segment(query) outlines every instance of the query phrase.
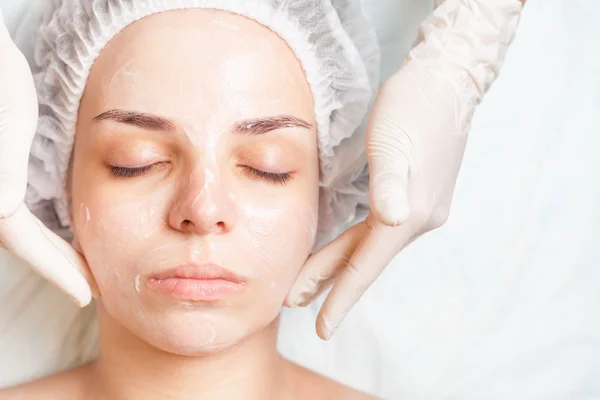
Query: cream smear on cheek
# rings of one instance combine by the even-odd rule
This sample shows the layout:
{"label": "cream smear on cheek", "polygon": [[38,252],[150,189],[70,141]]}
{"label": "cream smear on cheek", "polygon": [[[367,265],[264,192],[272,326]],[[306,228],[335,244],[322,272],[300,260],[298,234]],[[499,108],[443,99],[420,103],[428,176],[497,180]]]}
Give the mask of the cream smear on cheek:
{"label": "cream smear on cheek", "polygon": [[[248,254],[254,254],[252,265],[248,265],[249,269],[253,271],[253,278],[261,284],[266,300],[272,303],[274,307],[281,306],[280,301],[291,284],[299,267],[298,261],[305,257],[307,249],[310,249],[311,240],[302,240],[306,230],[301,229],[298,225],[298,219],[302,217],[302,212],[298,210],[281,209],[274,206],[267,208],[256,207],[252,205],[245,205],[241,207],[247,223],[243,225],[239,242],[239,251]],[[278,295],[268,294],[263,289],[277,290]]]}
{"label": "cream smear on cheek", "polygon": [[[79,208],[80,216],[76,228],[78,236],[82,237],[86,244],[86,257],[89,261],[101,291],[104,291],[103,284],[118,283],[118,292],[125,293],[135,288],[135,282],[126,277],[131,271],[121,267],[125,261],[142,248],[145,242],[164,229],[166,225],[163,218],[165,205],[164,198],[174,190],[175,184],[168,184],[142,196],[136,197],[121,203],[112,204],[108,207],[80,204]],[[90,208],[95,209],[97,214],[90,216]]]}

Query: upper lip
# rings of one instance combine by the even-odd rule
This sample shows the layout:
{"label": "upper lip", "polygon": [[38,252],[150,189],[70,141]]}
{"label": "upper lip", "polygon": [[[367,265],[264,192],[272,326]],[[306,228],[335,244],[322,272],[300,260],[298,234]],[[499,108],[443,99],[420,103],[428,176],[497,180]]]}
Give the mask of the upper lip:
{"label": "upper lip", "polygon": [[199,264],[190,262],[156,274],[151,276],[152,279],[160,280],[172,278],[206,280],[224,280],[236,283],[243,283],[244,279],[236,274],[214,263],[207,263]]}

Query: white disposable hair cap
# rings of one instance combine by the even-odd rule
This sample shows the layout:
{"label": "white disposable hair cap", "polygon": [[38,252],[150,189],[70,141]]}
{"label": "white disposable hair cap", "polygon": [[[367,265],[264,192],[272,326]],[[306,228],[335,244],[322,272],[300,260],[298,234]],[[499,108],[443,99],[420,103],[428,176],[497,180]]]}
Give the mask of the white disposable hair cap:
{"label": "white disposable hair cap", "polygon": [[31,147],[26,204],[48,227],[67,239],[71,237],[69,203],[66,188],[66,177],[73,147],[78,107],[93,63],[107,43],[119,32],[131,23],[153,14],[176,9],[203,8],[227,11],[252,19],[274,31],[290,46],[303,67],[314,98],[317,127],[321,177],[320,209],[317,248],[336,236],[351,223],[364,216],[368,207],[368,174],[365,153],[364,121],[374,90],[378,84],[379,52],[374,31],[362,13],[359,1],[347,0],[55,0],[43,20],[35,46],[33,71],[40,104],[40,117],[37,132]]}

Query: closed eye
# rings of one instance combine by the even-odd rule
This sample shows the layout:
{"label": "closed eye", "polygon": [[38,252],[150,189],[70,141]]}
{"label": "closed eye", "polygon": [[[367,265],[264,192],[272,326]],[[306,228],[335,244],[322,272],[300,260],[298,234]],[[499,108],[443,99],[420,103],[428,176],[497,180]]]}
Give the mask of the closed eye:
{"label": "closed eye", "polygon": [[261,170],[248,166],[242,165],[241,167],[243,168],[246,174],[253,178],[264,180],[270,183],[281,185],[283,186],[292,179],[292,173],[276,173],[268,172]]}
{"label": "closed eye", "polygon": [[132,168],[126,167],[111,166],[111,173],[116,177],[120,178],[124,178],[135,177],[147,174],[159,167],[164,163],[155,163],[145,166]]}

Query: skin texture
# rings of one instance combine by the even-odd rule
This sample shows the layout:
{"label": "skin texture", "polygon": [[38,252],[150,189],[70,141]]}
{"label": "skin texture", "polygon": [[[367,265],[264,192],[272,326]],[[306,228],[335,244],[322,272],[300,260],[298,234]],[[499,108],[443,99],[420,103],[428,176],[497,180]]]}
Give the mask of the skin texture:
{"label": "skin texture", "polygon": [[[318,157],[312,96],[300,64],[282,39],[258,23],[232,14],[211,10],[186,10],[156,14],[130,25],[107,45],[93,66],[80,107],[70,180],[75,246],[86,257],[94,278],[100,330],[100,358],[91,364],[12,390],[14,398],[52,398],[59,392],[63,398],[89,399],[280,399],[329,398],[370,398],[286,361],[276,351],[278,316],[282,303],[313,245],[318,215]],[[242,290],[217,302],[178,300],[149,288],[150,275],[190,262],[213,262],[244,278]],[[285,115],[305,121],[309,125],[281,128],[262,134],[240,133],[239,120],[250,131],[257,126],[246,121]],[[155,165],[140,176],[115,176],[115,168],[133,168]],[[122,110],[167,118],[169,123],[159,124],[111,110]],[[271,181],[255,170],[276,174],[290,173],[285,183]]]}

